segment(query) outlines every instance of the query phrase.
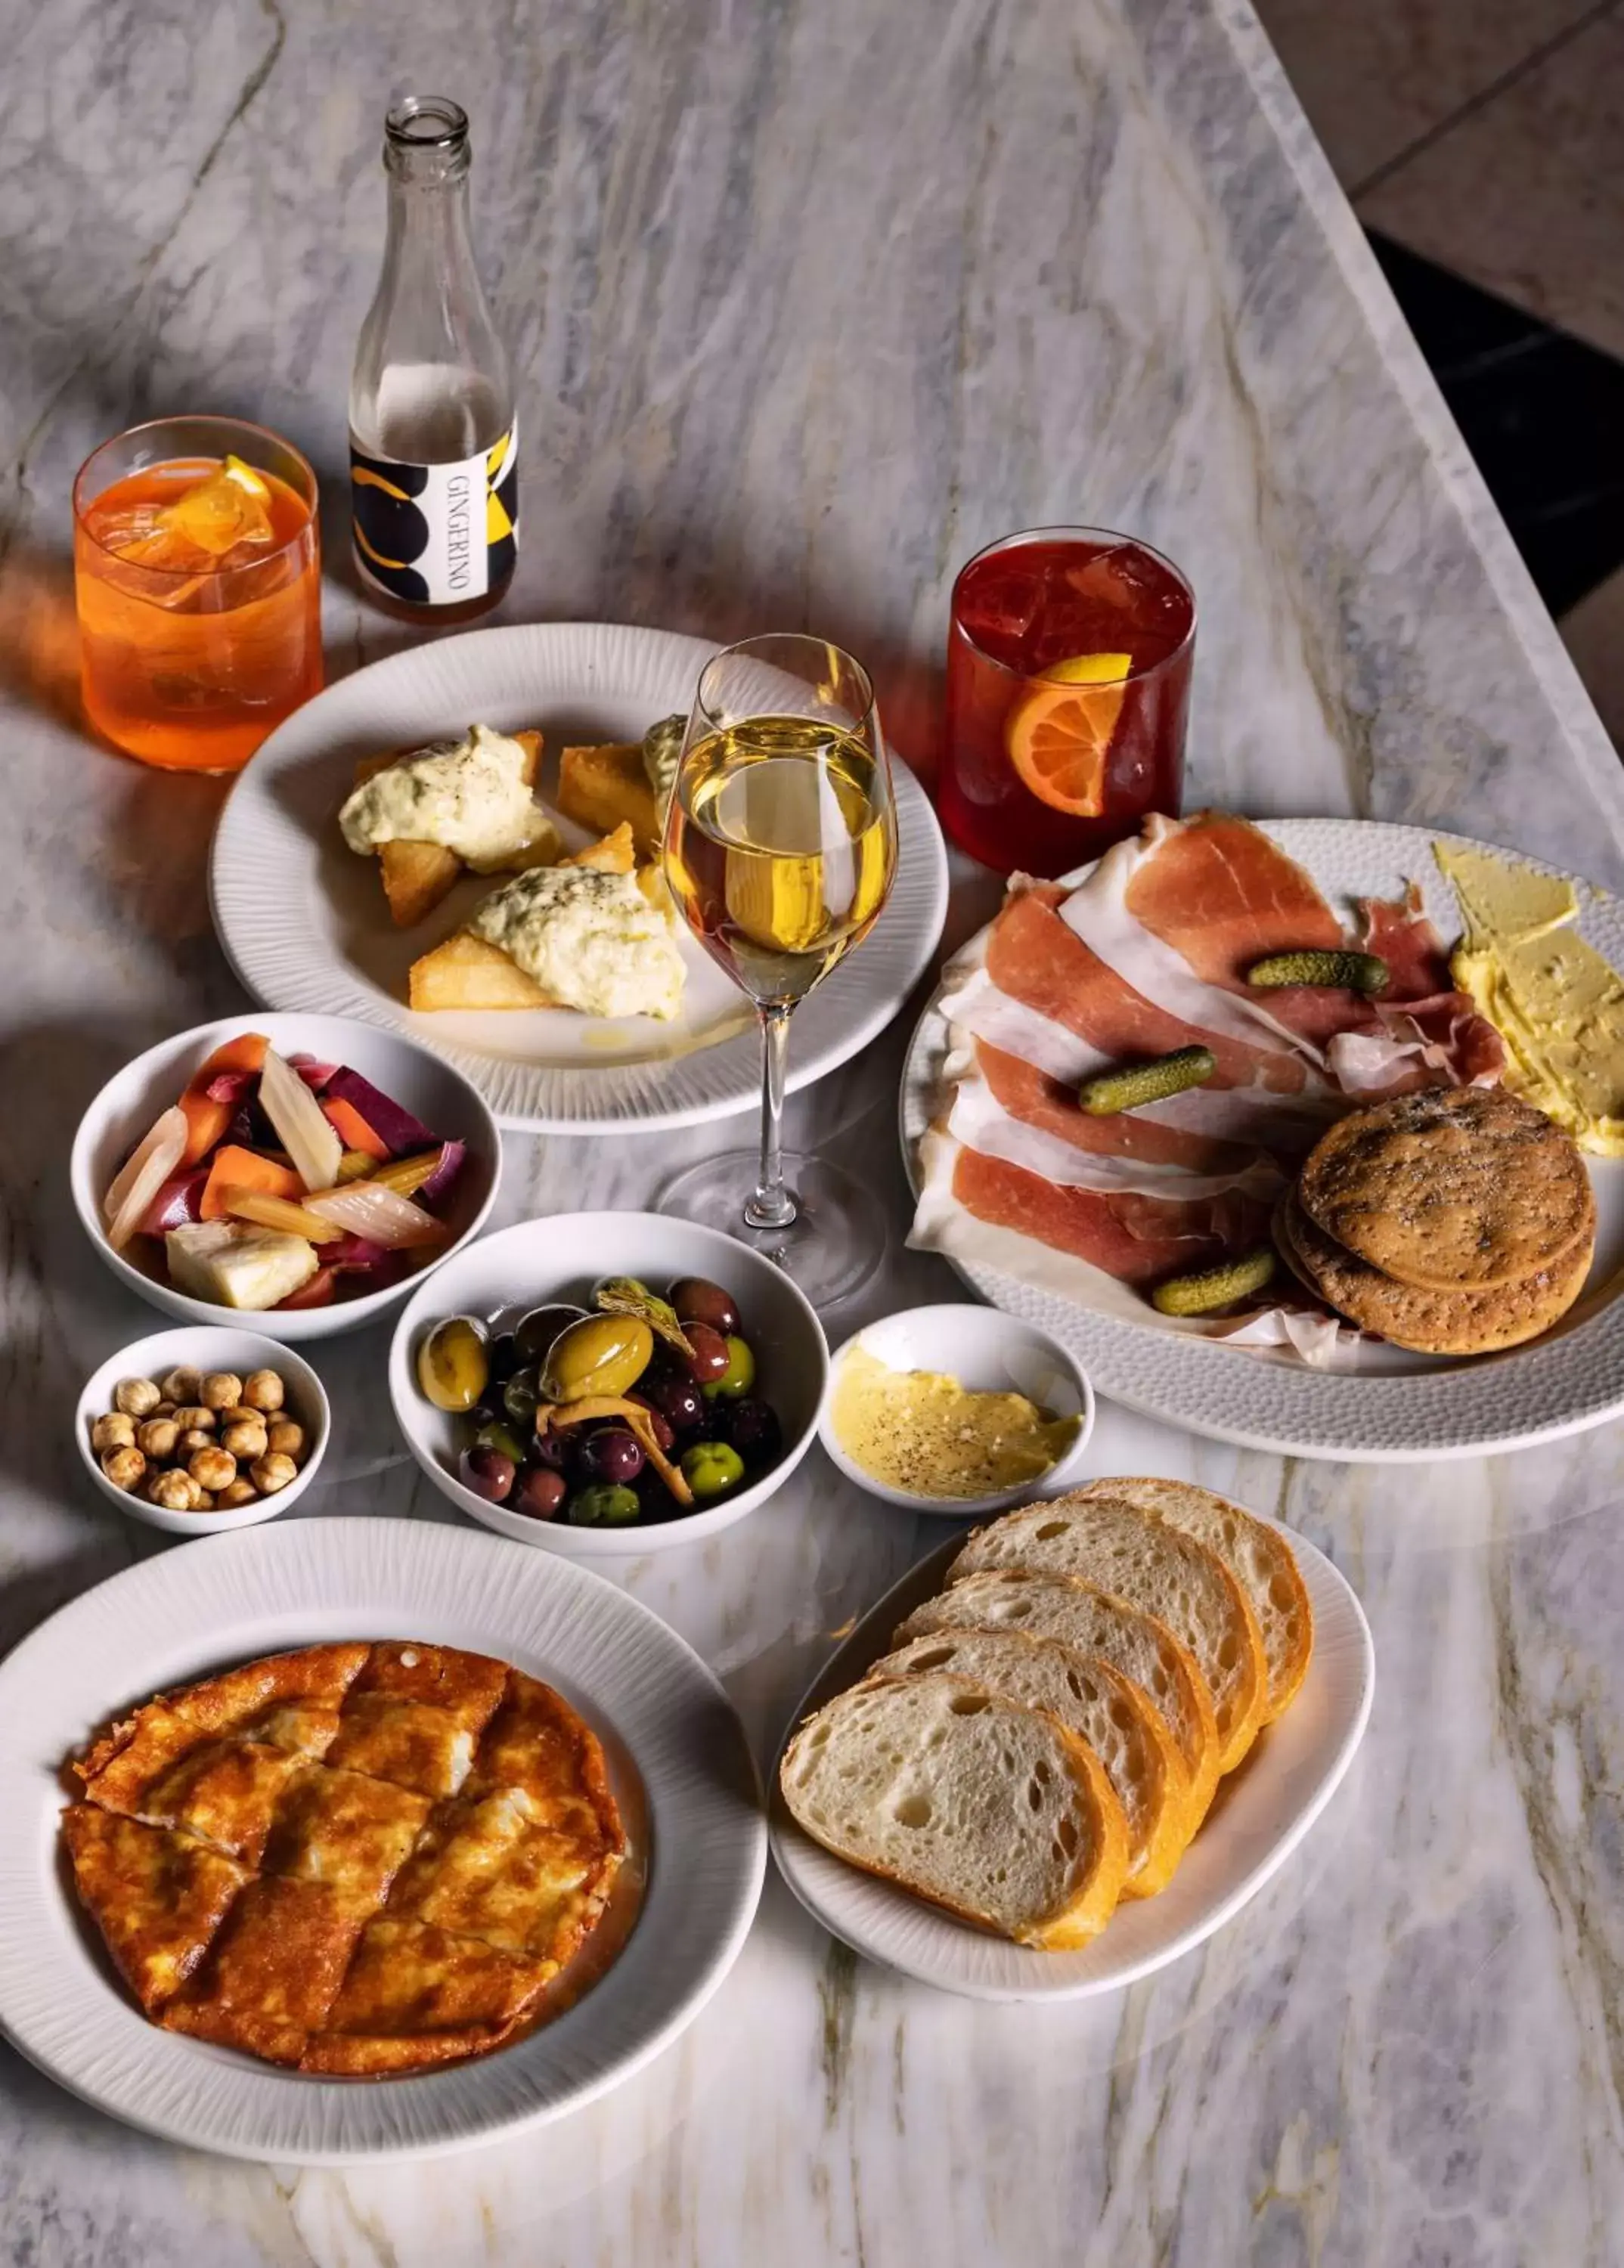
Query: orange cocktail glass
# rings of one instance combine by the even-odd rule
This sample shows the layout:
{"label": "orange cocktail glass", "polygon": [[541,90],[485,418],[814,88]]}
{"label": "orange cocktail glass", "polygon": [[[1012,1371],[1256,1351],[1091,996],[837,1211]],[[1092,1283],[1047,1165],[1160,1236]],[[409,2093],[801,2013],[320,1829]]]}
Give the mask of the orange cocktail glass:
{"label": "orange cocktail glass", "polygon": [[[304,457],[270,431],[237,420],[201,416],[162,420],[132,429],[98,448],[80,469],[73,490],[76,592],[85,708],[91,723],[117,747],[154,766],[210,772],[237,770],[279,722],[322,686],[316,478]],[[255,521],[246,538],[214,553],[164,533],[177,502],[232,459],[250,470]]]}

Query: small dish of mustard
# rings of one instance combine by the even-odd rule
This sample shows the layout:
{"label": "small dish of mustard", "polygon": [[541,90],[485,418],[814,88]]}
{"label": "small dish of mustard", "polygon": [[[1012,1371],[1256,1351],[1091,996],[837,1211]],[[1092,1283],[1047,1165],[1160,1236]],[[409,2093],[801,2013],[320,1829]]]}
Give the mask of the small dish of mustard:
{"label": "small dish of mustard", "polygon": [[865,1327],[835,1352],[818,1425],[823,1447],[840,1470],[866,1492],[912,1510],[963,1517],[984,1515],[1059,1490],[1074,1478],[1094,1424],[1094,1397],[1087,1377],[1073,1357],[1048,1334],[997,1309],[966,1303],[905,1309]]}

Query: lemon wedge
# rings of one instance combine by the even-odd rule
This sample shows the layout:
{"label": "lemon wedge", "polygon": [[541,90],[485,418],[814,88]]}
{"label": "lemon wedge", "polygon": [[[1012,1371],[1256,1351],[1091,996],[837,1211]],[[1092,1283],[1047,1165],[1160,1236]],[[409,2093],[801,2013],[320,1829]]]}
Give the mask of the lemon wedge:
{"label": "lemon wedge", "polygon": [[1132,666],[1132,658],[1130,654],[1106,652],[1074,656],[1055,664],[1040,674],[1044,681],[1068,684],[1117,684],[1127,677]]}

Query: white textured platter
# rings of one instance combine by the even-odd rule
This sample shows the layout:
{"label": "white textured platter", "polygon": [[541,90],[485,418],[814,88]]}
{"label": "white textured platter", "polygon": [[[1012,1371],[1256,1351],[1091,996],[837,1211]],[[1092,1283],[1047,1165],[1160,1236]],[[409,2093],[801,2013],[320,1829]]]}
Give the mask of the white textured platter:
{"label": "white textured platter", "polygon": [[[958,1270],[984,1299],[1050,1331],[1083,1361],[1099,1394],[1218,1439],[1288,1455],[1379,1462],[1437,1459],[1507,1450],[1596,1426],[1624,1407],[1624,1161],[1587,1159],[1599,1212],[1595,1264],[1579,1300],[1557,1326],[1527,1346],[1469,1359],[1427,1357],[1365,1343],[1359,1372],[1315,1370],[1270,1351],[1244,1348],[1182,1331],[1126,1293],[1111,1308],[1090,1307],[978,1265]],[[1259,821],[1259,824],[1312,875],[1332,905],[1346,910],[1354,896],[1397,897],[1411,880],[1421,887],[1428,916],[1447,946],[1463,930],[1453,887],[1437,867],[1433,846],[1465,839],[1417,828],[1354,820]],[[937,1113],[949,1029],[934,999],[919,1023],[905,1063],[900,1094],[900,1127],[907,1169],[917,1191],[919,1141]],[[1617,968],[1624,968],[1624,902],[1567,874],[1580,899],[1580,932]],[[1524,859],[1538,873],[1563,871]],[[1088,868],[1062,879],[1080,882]]]}
{"label": "white textured platter", "polygon": [[[240,777],[222,813],[210,861],[210,907],[219,941],[245,987],[268,1007],[343,1014],[400,1030],[438,1051],[476,1085],[504,1126],[561,1133],[601,1124],[653,1130],[752,1109],[759,1098],[758,1040],[749,1005],[695,942],[682,941],[689,974],[683,1015],[672,1024],[645,1018],[605,1021],[559,1011],[417,1014],[405,1006],[409,964],[460,926],[496,881],[468,875],[425,922],[404,932],[389,923],[373,861],[349,852],[336,823],[358,756],[462,733],[476,720],[506,730],[538,726],[546,737],[541,795],[550,800],[560,747],[575,742],[637,740],[659,717],[690,709],[699,673],[716,648],[704,640],[632,626],[562,623],[517,626],[463,634],[400,653],[345,678],[305,705],[272,734]],[[796,1015],[787,1085],[794,1092],[851,1058],[891,1020],[932,960],[946,912],[948,869],[940,830],[927,797],[904,765],[892,762],[901,849],[894,888],[871,934],[804,1003]],[[571,843],[585,843],[587,831],[559,821]]]}
{"label": "white textured platter", "polygon": [[[13,1650],[0,1675],[0,2031],[57,2082],[129,2124],[184,2145],[255,2160],[321,2165],[443,2152],[554,2118],[601,2094],[649,2060],[695,2016],[733,1964],[756,1911],[766,1860],[758,1781],[742,1727],[722,1690],[696,1654],[650,1611],[582,1567],[444,1523],[351,1519],[291,1521],[180,1547],[123,1572],[65,1606]],[[386,2081],[312,2080],[149,2025],[117,1980],[77,1905],[57,1850],[63,1764],[112,1713],[228,1664],[318,1640],[418,1637],[497,1656],[555,1684],[600,1733],[646,1880],[623,1948],[564,2013],[507,2050],[460,2067]]]}
{"label": "white textured platter", "polygon": [[[770,1808],[774,1861],[795,1896],[823,1926],[861,1955],[926,1984],[978,1999],[1049,2001],[1081,1999],[1128,1985],[1184,1955],[1223,1926],[1265,1885],[1312,1827],[1352,1762],[1367,1725],[1374,1692],[1375,1652],[1358,1598],[1330,1561],[1294,1531],[1289,1538],[1314,1609],[1315,1643],[1308,1675],[1286,1715],[1262,1733],[1243,1766],[1222,1783],[1214,1807],[1167,1887],[1154,1897],[1124,1902],[1099,1936],[1078,1952],[1047,1953],[1000,1940],[840,1860],[811,1839],[793,1820],[779,1790],[775,1759]],[[946,1566],[964,1543],[961,1535],[940,1546],[906,1574],[854,1628],[801,1699],[785,1739],[811,1710],[853,1683],[889,1648],[891,1633],[912,1608],[940,1588]]]}

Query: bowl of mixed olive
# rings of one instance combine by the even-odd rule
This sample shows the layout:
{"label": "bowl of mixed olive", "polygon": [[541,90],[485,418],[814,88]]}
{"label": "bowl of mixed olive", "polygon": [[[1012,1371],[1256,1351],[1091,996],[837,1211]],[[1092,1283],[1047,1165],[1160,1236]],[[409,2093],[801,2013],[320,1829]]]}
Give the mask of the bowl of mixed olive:
{"label": "bowl of mixed olive", "polygon": [[766,1498],[799,1461],[812,1438],[828,1366],[823,1332],[806,1300],[771,1263],[727,1236],[653,1215],[608,1213],[540,1219],[472,1246],[407,1307],[391,1356],[391,1391],[401,1427],[417,1462],[451,1499],[498,1532],[584,1557],[639,1552],[716,1532]]}

